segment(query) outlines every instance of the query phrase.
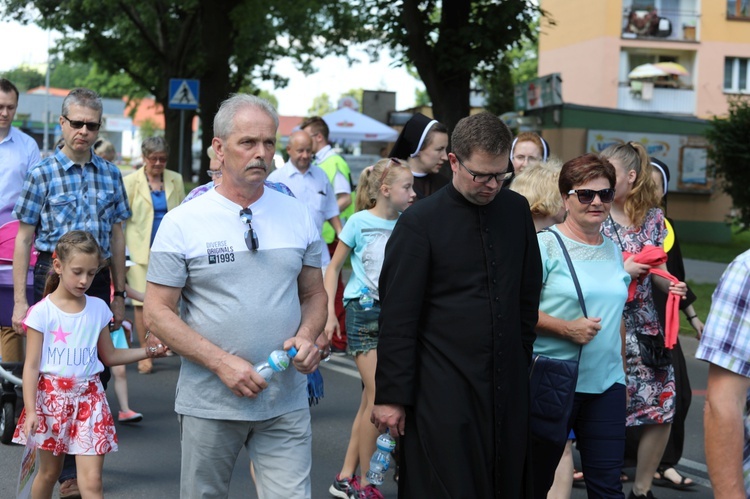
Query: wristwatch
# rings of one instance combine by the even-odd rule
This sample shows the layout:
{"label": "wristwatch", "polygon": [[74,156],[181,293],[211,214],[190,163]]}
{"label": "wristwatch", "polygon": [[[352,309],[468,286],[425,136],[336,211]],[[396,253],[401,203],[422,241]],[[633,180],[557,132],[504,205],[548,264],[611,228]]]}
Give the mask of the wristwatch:
{"label": "wristwatch", "polygon": [[123,290],[124,291],[116,291],[112,294],[116,297],[122,297],[123,299],[127,298],[127,292]]}

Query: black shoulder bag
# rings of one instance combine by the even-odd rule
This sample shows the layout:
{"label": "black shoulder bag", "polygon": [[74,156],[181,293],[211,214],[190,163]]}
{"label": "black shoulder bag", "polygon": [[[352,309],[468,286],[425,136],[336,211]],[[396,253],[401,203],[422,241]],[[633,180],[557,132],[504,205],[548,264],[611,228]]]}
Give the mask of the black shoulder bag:
{"label": "black shoulder bag", "polygon": [[[578,368],[583,346],[579,347],[578,360],[564,360],[551,358],[536,354],[533,355],[529,372],[530,398],[531,406],[530,421],[531,433],[537,439],[564,446],[568,435],[568,425],[573,405],[578,373]],[[588,317],[580,285],[571,259],[562,239],[555,231],[543,230],[552,234],[557,238],[567,263],[576,288],[579,301],[584,317]]]}
{"label": "black shoulder bag", "polygon": [[[671,351],[665,347],[665,334],[661,331],[655,335],[651,335],[635,331],[640,353],[641,361],[645,366],[652,368],[665,368],[673,363]],[[612,228],[618,239],[621,249],[625,249],[616,227],[610,215],[610,220],[612,224]]]}

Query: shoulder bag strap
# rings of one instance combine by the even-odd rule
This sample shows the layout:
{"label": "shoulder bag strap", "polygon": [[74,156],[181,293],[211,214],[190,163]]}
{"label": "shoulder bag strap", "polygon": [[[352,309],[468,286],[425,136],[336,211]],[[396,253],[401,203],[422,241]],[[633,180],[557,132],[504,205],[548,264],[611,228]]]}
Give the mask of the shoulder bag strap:
{"label": "shoulder bag strap", "polygon": [[[573,264],[566,247],[560,235],[555,231],[548,229],[546,229],[541,232],[548,232],[554,235],[558,242],[561,248],[569,269],[575,286],[579,301],[584,317],[588,317],[587,311],[579,281]],[[583,346],[582,344],[579,349],[579,354],[578,359],[580,362],[580,358]]]}

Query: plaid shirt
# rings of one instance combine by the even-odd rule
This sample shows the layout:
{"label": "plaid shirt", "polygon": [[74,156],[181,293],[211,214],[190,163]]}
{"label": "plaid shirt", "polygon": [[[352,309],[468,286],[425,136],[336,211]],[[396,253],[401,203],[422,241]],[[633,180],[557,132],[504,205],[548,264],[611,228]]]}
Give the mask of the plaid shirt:
{"label": "plaid shirt", "polygon": [[13,215],[22,222],[36,227],[35,247],[40,251],[52,252],[61,236],[71,230],[82,230],[90,232],[101,246],[105,259],[111,256],[110,239],[113,225],[129,218],[131,214],[120,171],[117,167],[92,153],[91,160],[82,167],[74,163],[62,153],[62,149],[57,149],[55,154],[43,160],[31,169],[26,176],[21,194],[13,210]]}
{"label": "plaid shirt", "polygon": [[[696,357],[743,376],[750,377],[750,251],[745,251],[732,262],[724,273],[712,297],[712,304],[705,326]],[[745,410],[744,429],[745,437],[744,441],[743,468],[746,493],[750,498],[750,392],[749,390]]]}

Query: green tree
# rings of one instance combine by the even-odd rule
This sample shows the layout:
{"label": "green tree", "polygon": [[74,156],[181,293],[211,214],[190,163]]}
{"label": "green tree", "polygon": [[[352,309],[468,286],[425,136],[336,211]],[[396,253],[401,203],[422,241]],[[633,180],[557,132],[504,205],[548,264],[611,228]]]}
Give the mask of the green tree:
{"label": "green tree", "polygon": [[0,76],[9,80],[18,88],[20,92],[24,92],[32,88],[45,85],[45,75],[38,70],[25,65],[18,66],[19,67],[0,73]]}
{"label": "green tree", "polygon": [[[190,168],[177,166],[180,134],[188,135],[194,112],[185,112],[184,128],[180,131],[180,111],[168,109],[169,79],[174,78],[192,78],[201,80],[198,114],[201,118],[203,149],[207,148],[213,136],[213,117],[221,101],[248,81],[260,78],[282,85],[286,82],[274,74],[275,61],[281,57],[292,57],[303,72],[311,72],[314,59],[325,54],[345,55],[346,47],[337,41],[362,34],[362,23],[354,21],[358,6],[331,0],[144,0],[99,0],[0,0],[0,10],[5,16],[24,21],[36,21],[41,27],[60,30],[65,34],[57,45],[67,61],[96,62],[101,69],[115,75],[123,71],[141,88],[154,96],[165,109],[166,137],[172,149],[169,167],[190,176]],[[190,159],[190,143],[185,141],[183,156]],[[205,176],[208,160],[204,157],[200,175]],[[33,18],[35,8],[39,18]]]}
{"label": "green tree", "polygon": [[87,63],[64,61],[56,56],[51,62],[50,73],[50,86],[56,88],[67,89],[71,89],[79,86],[79,82],[83,80],[88,75],[91,70],[91,64]]}
{"label": "green tree", "polygon": [[477,87],[483,91],[487,99],[485,107],[490,112],[499,115],[514,109],[514,86],[537,77],[538,73],[538,46],[539,24],[538,19],[531,23],[531,34],[522,36],[516,45],[502,54],[492,66],[492,70],[477,78]]}
{"label": "green tree", "polygon": [[727,117],[715,117],[711,122],[711,127],[705,134],[710,143],[709,156],[714,174],[722,190],[731,197],[736,211],[732,221],[738,223],[743,231],[750,229],[750,178],[750,169],[746,167],[750,162],[750,144],[747,139],[747,132],[750,128],[750,100],[743,96],[729,97],[729,111]]}
{"label": "green tree", "polygon": [[494,62],[524,37],[532,37],[531,22],[542,12],[537,3],[530,0],[399,0],[363,0],[375,33],[382,34],[378,43],[372,45],[371,50],[376,53],[383,42],[390,46],[395,56],[415,67],[429,95],[435,117],[452,129],[460,118],[469,115],[469,100],[472,82],[479,77],[485,77],[496,70]]}
{"label": "green tree", "polygon": [[313,98],[312,106],[308,110],[308,115],[313,116],[322,116],[331,112],[334,111],[334,107],[327,93],[323,93]]}

